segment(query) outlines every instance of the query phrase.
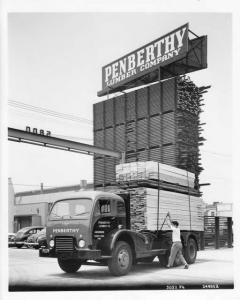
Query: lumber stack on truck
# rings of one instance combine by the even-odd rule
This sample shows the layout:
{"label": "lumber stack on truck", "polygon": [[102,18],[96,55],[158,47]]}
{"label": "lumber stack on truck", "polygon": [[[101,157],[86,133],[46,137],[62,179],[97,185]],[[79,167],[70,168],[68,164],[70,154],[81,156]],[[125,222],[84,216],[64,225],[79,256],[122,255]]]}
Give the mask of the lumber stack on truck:
{"label": "lumber stack on truck", "polygon": [[[116,180],[120,183],[125,181],[126,182],[137,181],[137,185],[129,190],[130,192],[130,211],[131,229],[136,231],[147,230],[153,231],[169,229],[166,223],[162,226],[164,222],[167,212],[171,212],[172,218],[178,221],[180,226],[181,230],[186,230],[203,231],[204,221],[203,202],[198,193],[192,193],[195,176],[194,174],[181,169],[151,161],[146,161],[146,162],[124,163],[116,166]],[[149,187],[148,183],[153,179],[159,184],[154,187],[156,188]],[[171,189],[170,189],[162,184],[163,180],[166,184],[171,184]],[[179,188],[181,184],[184,188],[180,193]],[[138,185],[144,179],[144,185]]]}
{"label": "lumber stack on truck", "polygon": [[171,212],[172,220],[178,220],[181,230],[185,230],[204,231],[204,219],[203,202],[201,198],[184,194],[161,190],[154,189],[141,187],[142,188],[137,188],[131,191],[130,196],[130,207],[131,229],[136,231],[147,230],[155,231],[158,230],[170,230],[165,221],[163,227],[162,225],[166,216],[167,212]]}
{"label": "lumber stack on truck", "polygon": [[164,164],[153,161],[146,161],[144,162],[134,162],[130,163],[120,164],[116,166],[116,181],[119,182],[131,181],[140,180],[147,180],[149,179],[158,180],[187,187],[194,188],[195,174],[186,171],[181,169]]}

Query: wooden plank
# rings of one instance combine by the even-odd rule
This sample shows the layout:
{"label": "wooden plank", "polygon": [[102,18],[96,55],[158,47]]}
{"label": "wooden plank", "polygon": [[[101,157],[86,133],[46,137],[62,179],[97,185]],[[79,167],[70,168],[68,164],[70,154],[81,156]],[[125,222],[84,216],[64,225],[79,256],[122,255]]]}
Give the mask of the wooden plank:
{"label": "wooden plank", "polygon": [[[158,211],[158,191],[154,189],[146,188],[136,188],[132,193],[130,198],[131,216],[131,220],[132,228],[139,230],[147,229],[150,230],[157,230],[157,222],[161,228],[163,222],[168,211],[170,211],[172,218],[178,221],[182,230],[197,230],[202,231],[203,229],[204,218],[203,217],[203,204],[202,200],[198,197],[190,196],[182,194],[166,191],[160,191],[159,198],[159,214]],[[168,230],[167,226],[163,226],[163,230]],[[189,211],[189,200],[190,204],[191,211]]]}
{"label": "wooden plank", "polygon": [[152,179],[164,181],[169,183],[176,184],[184,186],[188,186],[192,188],[194,187],[195,174],[186,171],[181,169],[177,168],[164,164],[159,163],[152,161],[147,161],[143,162],[136,162],[121,164],[116,166],[116,182],[123,181],[127,181],[147,179]]}

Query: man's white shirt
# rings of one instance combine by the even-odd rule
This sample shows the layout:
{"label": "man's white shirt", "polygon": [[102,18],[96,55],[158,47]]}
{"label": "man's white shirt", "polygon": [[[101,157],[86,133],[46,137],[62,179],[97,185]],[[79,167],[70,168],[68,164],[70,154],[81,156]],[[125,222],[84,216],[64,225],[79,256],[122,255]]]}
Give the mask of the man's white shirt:
{"label": "man's white shirt", "polygon": [[171,225],[172,235],[172,242],[181,242],[180,233],[180,228],[177,228]]}

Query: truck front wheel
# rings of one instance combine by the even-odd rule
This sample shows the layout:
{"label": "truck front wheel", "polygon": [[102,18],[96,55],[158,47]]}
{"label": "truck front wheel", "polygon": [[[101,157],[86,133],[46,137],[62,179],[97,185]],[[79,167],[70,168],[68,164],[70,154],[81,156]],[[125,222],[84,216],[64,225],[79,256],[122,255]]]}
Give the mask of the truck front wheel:
{"label": "truck front wheel", "polygon": [[59,266],[64,272],[69,273],[74,273],[78,271],[81,266],[81,261],[74,259],[64,259],[58,258],[58,262]]}
{"label": "truck front wheel", "polygon": [[187,245],[184,252],[184,256],[188,264],[191,264],[195,262],[197,254],[197,246],[195,240],[193,238],[189,238],[189,241],[188,239]]}
{"label": "truck front wheel", "polygon": [[128,274],[132,266],[132,261],[133,261],[131,248],[130,247],[126,242],[120,241],[118,242],[117,242],[112,254],[112,258],[108,261],[109,272],[110,271],[112,275],[117,276],[122,276]]}

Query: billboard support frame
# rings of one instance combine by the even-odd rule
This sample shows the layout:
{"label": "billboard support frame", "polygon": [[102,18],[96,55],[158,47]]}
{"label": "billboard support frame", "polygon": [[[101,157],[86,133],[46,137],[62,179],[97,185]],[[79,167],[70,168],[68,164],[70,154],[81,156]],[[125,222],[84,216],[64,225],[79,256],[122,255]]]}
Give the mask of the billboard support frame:
{"label": "billboard support frame", "polygon": [[189,29],[187,30],[196,37],[199,38],[199,36]]}

